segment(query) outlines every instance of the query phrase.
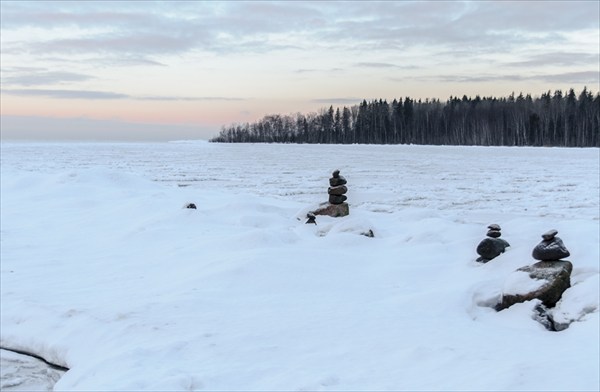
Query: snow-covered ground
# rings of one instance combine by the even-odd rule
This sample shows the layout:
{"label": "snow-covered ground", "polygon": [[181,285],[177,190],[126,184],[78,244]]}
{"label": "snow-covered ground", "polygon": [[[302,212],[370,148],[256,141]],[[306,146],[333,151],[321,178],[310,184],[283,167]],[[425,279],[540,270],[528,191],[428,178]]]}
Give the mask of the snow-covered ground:
{"label": "snow-covered ground", "polygon": [[[55,385],[55,390],[591,390],[600,389],[599,254],[599,149],[401,146],[265,145],[229,145],[189,142],[123,144],[63,143],[1,143],[1,346],[31,352],[70,369]],[[547,230],[556,228],[571,254],[573,265],[572,286],[554,311],[554,317],[573,322],[565,332],[550,332],[533,319],[535,300],[498,312],[492,309],[513,270],[535,262],[530,253]],[[306,210],[327,199],[328,178],[335,168],[348,180],[350,216],[342,218],[317,217],[317,226],[303,223]],[[512,245],[507,252],[487,264],[476,263],[476,248],[492,222],[502,226],[502,237]],[[359,234],[372,229],[375,239]],[[197,210],[183,208],[188,203],[196,203]]]}

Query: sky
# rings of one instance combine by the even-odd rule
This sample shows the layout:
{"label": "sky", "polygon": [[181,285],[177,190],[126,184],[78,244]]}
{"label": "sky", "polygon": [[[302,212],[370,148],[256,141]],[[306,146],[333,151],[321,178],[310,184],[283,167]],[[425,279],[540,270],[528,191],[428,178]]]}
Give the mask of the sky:
{"label": "sky", "polygon": [[271,113],[317,112],[330,106],[352,106],[365,99],[438,98],[444,101],[451,96],[507,96],[512,92],[536,95],[548,91],[589,88],[594,94],[600,90],[600,3],[596,1],[350,1],[289,1],[277,2],[255,1],[160,2],[130,1],[35,1],[0,1],[1,20],[0,107],[2,140],[26,139],[47,140],[161,140],[206,139],[216,135],[221,126],[237,122],[251,122]]}

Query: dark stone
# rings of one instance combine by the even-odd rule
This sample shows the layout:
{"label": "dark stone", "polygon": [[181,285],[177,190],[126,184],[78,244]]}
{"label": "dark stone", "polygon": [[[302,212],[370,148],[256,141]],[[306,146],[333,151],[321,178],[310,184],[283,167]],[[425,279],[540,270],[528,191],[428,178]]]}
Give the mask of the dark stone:
{"label": "dark stone", "polygon": [[545,240],[552,240],[558,233],[558,231],[554,229],[547,231],[546,233],[542,234],[542,238]]}
{"label": "dark stone", "polygon": [[541,261],[529,266],[523,267],[516,270],[529,273],[530,279],[541,279],[547,281],[541,287],[531,292],[523,294],[503,294],[502,298],[502,302],[498,305],[497,310],[505,309],[517,303],[525,302],[534,299],[539,299],[545,307],[550,308],[554,307],[561,297],[564,291],[570,287],[570,278],[573,267],[571,262],[566,261]]}
{"label": "dark stone", "polygon": [[501,236],[501,232],[497,230],[489,230],[486,235],[489,237],[494,238],[499,238]]}
{"label": "dark stone", "polygon": [[341,176],[340,176],[336,178],[330,178],[329,181],[330,186],[334,187],[336,186],[340,186],[346,184],[347,182],[345,178]]}
{"label": "dark stone", "polygon": [[364,232],[360,233],[360,234],[370,238],[374,238],[374,231],[373,233],[372,229],[370,229],[366,232]]}
{"label": "dark stone", "polygon": [[349,215],[349,206],[347,203],[335,204],[326,203],[322,203],[317,210],[310,212],[314,215],[325,215],[333,217],[341,217]]}
{"label": "dark stone", "polygon": [[500,231],[501,229],[499,225],[497,224],[490,224],[487,228],[491,230],[493,230]]}
{"label": "dark stone", "polygon": [[185,208],[192,209],[197,209],[196,205],[194,203],[189,203],[191,204],[187,204],[185,207]]}
{"label": "dark stone", "polygon": [[332,177],[335,178],[339,178],[339,175],[340,171],[338,170],[334,170],[332,173]]}
{"label": "dark stone", "polygon": [[479,262],[486,262],[491,260],[503,253],[510,244],[506,241],[502,239],[498,238],[486,238],[481,241],[476,250],[481,257],[476,260]]}
{"label": "dark stone", "polygon": [[331,194],[333,195],[329,195],[329,203],[334,204],[340,204],[347,200],[347,196],[343,195],[335,195]]}
{"label": "dark stone", "polygon": [[535,247],[532,252],[532,257],[537,260],[548,261],[559,260],[570,256],[570,252],[566,248],[560,238],[554,236],[548,240],[544,240]]}
{"label": "dark stone", "polygon": [[316,226],[316,216],[314,214],[310,213],[308,213],[307,216],[308,220],[304,223],[309,224],[315,224]]}
{"label": "dark stone", "polygon": [[342,195],[346,193],[347,191],[347,187],[344,185],[339,185],[341,186],[336,186],[328,188],[328,194],[333,195]]}

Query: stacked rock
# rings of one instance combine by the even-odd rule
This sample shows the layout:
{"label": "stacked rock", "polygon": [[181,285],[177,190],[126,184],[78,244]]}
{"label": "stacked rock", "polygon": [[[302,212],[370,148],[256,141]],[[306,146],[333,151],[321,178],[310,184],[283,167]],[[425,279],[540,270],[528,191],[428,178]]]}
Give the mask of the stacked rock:
{"label": "stacked rock", "polygon": [[[314,215],[325,215],[333,217],[343,217],[349,215],[349,205],[345,202],[347,199],[346,193],[348,189],[345,184],[347,183],[346,179],[339,174],[339,169],[332,172],[332,176],[329,180],[330,187],[328,188],[329,202],[321,203],[317,209],[308,213]],[[312,219],[307,215],[308,220]],[[306,222],[309,223],[317,223],[315,222]]]}
{"label": "stacked rock", "polygon": [[481,241],[477,248],[477,253],[481,256],[475,260],[478,262],[486,263],[491,260],[503,253],[510,244],[503,239],[499,238],[501,235],[500,229],[501,230],[500,226],[496,224],[492,224],[488,226],[487,238]]}
{"label": "stacked rock", "polygon": [[330,186],[328,189],[329,199],[329,203],[334,204],[342,204],[348,197],[344,195],[347,191],[347,187],[345,185],[347,182],[345,178],[339,174],[340,172],[339,170],[335,170],[332,174],[332,178],[329,179]]}
{"label": "stacked rock", "polygon": [[555,235],[559,232],[554,229],[542,234],[543,240],[532,250],[532,257],[537,260],[544,261],[557,261],[570,256],[570,252],[568,251],[560,238]]}

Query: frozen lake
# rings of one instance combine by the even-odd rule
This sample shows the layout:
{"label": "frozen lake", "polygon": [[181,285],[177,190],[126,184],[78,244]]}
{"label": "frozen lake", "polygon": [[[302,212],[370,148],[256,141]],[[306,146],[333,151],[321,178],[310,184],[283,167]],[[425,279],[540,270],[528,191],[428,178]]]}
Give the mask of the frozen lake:
{"label": "frozen lake", "polygon": [[[31,352],[69,369],[55,386],[61,390],[599,390],[599,357],[600,157],[598,149],[416,146],[217,144],[200,142],[163,143],[1,143],[1,315],[0,342],[3,347]],[[497,313],[488,306],[499,299],[506,277],[517,268],[535,262],[530,254],[543,232],[557,228],[574,262],[571,286],[554,312],[572,325],[563,332],[549,332],[532,318],[535,300]],[[317,225],[304,225],[304,211],[327,199],[328,179],[335,168],[347,179],[350,216],[342,218],[317,217]],[[487,264],[475,263],[475,249],[490,223],[498,223],[511,248]],[[30,378],[20,384],[3,373],[3,385],[48,385]],[[18,363],[16,358],[3,356],[3,364]],[[375,239],[360,235],[373,229]],[[182,208],[193,201],[197,210]]]}
{"label": "frozen lake", "polygon": [[549,214],[553,216],[598,218],[599,149],[476,147],[353,145],[281,145],[259,144],[213,144],[202,142],[174,142],[170,143],[132,143],[2,144],[2,168],[48,173],[91,168],[102,168],[121,173],[134,173],[148,179],[174,185],[264,196],[269,196],[309,203],[320,200],[332,169],[339,168],[349,181],[352,205],[374,211],[393,211],[405,207],[431,208],[443,211],[476,210],[530,215]]}

